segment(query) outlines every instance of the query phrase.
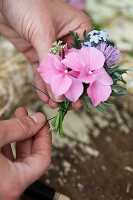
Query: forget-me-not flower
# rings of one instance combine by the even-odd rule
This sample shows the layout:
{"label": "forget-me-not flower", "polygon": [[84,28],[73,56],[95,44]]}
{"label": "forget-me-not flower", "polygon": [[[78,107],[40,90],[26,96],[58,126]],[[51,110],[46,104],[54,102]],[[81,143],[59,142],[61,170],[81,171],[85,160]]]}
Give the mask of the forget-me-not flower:
{"label": "forget-me-not flower", "polygon": [[84,42],[83,45],[85,47],[92,47],[92,43],[88,41],[86,42]]}
{"label": "forget-me-not flower", "polygon": [[101,32],[97,30],[92,30],[94,31],[89,32],[88,35],[92,36],[96,34],[99,34]]}
{"label": "forget-me-not flower", "polygon": [[90,36],[90,42],[94,42],[94,43],[98,44],[98,42],[102,39],[98,36],[100,35],[92,35],[94,36]]}
{"label": "forget-me-not flower", "polygon": [[105,31],[100,31],[99,37],[105,41],[106,42],[109,38],[109,34]]}

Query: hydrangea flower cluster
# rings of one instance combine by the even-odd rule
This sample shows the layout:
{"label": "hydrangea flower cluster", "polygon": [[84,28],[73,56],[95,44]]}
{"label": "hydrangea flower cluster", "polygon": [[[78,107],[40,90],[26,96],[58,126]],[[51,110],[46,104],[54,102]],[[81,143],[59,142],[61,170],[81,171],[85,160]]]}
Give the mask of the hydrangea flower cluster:
{"label": "hydrangea flower cluster", "polygon": [[[85,47],[83,47],[79,50],[71,49],[71,51],[66,54],[65,52],[65,55],[63,59],[60,55],[51,54],[45,58],[42,62],[39,67],[39,71],[42,78],[42,79],[50,85],[55,97],[57,97],[61,95],[65,95],[66,98],[73,102],[76,102],[83,93],[84,89],[83,87],[83,83],[88,84],[89,84],[87,91],[88,96],[90,97],[94,106],[96,106],[102,102],[107,100],[109,97],[111,93],[111,86],[113,83],[113,81],[104,68],[105,59],[104,55],[100,51],[93,47],[83,48]],[[102,95],[100,95],[101,90],[102,91]]]}
{"label": "hydrangea flower cluster", "polygon": [[89,110],[88,102],[101,111],[105,110],[98,104],[103,103],[107,105],[112,105],[107,101],[110,96],[124,96],[126,93],[116,93],[115,89],[119,91],[123,91],[127,90],[117,83],[117,81],[124,81],[121,75],[127,71],[118,69],[121,66],[113,66],[118,62],[120,58],[120,54],[118,50],[113,46],[108,44],[109,36],[106,31],[100,31],[94,30],[86,35],[86,30],[84,33],[84,40],[83,44],[77,34],[70,32],[73,36],[74,40],[73,48],[69,49],[67,48],[67,44],[63,46],[61,41],[54,43],[54,47],[50,49],[50,53],[40,64],[38,68],[40,75],[45,82],[50,85],[52,91],[56,97],[63,95],[65,96],[64,102],[61,103],[59,107],[59,112],[57,116],[52,123],[52,129],[56,127],[58,131],[62,133],[62,122],[72,101],[75,102],[80,98],[82,98],[83,103],[86,109]]}

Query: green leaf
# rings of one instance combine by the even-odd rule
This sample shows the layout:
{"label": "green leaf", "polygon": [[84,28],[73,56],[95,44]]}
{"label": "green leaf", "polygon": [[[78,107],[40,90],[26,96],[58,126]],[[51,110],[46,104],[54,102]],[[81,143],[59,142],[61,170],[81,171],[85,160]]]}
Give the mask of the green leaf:
{"label": "green leaf", "polygon": [[122,78],[122,77],[117,71],[113,73],[115,74],[114,75],[118,78]]}
{"label": "green leaf", "polygon": [[116,66],[112,68],[107,70],[108,74],[111,74],[118,70],[120,66]]}
{"label": "green leaf", "polygon": [[127,69],[118,69],[117,72],[118,73],[122,75],[123,74],[128,72],[126,71],[130,71]]}
{"label": "green leaf", "polygon": [[84,38],[85,43],[87,41],[86,30],[85,30],[83,34]]}
{"label": "green leaf", "polygon": [[83,34],[84,38],[84,42],[86,42],[90,40],[90,36],[86,34],[86,29]]}
{"label": "green leaf", "polygon": [[60,111],[60,118],[59,122],[60,126],[59,124],[59,131],[62,138],[63,136],[62,121],[63,123],[62,111]]}
{"label": "green leaf", "polygon": [[90,98],[88,97],[90,96],[84,96],[85,99],[91,104],[92,104],[92,102]]}
{"label": "green leaf", "polygon": [[82,99],[82,101],[87,111],[89,112],[90,110],[87,102],[85,96],[83,96]]}
{"label": "green leaf", "polygon": [[95,107],[95,108],[101,112],[106,113],[108,112],[104,109],[104,108],[99,105]]}
{"label": "green leaf", "polygon": [[74,37],[75,34],[73,33],[75,32],[69,31],[70,34]]}
{"label": "green leaf", "polygon": [[126,82],[122,77],[120,81],[125,84],[126,84]]}
{"label": "green leaf", "polygon": [[122,85],[116,84],[114,85],[113,85],[110,87],[114,90],[115,89],[121,91],[127,91],[127,89],[126,88],[121,86]]}
{"label": "green leaf", "polygon": [[116,106],[107,101],[106,101],[101,104],[103,104],[107,106],[114,107]]}
{"label": "green leaf", "polygon": [[118,93],[112,92],[111,95],[113,97],[122,97],[126,96],[126,93]]}
{"label": "green leaf", "polygon": [[51,123],[52,127],[55,127],[56,125],[57,115],[52,121]]}
{"label": "green leaf", "polygon": [[96,106],[93,106],[91,99],[87,96],[84,96],[84,97],[86,100],[87,101],[94,107],[98,110],[101,112],[107,113],[107,112],[104,108],[99,105],[95,107]]}
{"label": "green leaf", "polygon": [[70,32],[70,33],[73,37],[75,45],[74,48],[79,49],[81,49],[82,48],[81,41],[77,33],[76,34],[71,31]]}

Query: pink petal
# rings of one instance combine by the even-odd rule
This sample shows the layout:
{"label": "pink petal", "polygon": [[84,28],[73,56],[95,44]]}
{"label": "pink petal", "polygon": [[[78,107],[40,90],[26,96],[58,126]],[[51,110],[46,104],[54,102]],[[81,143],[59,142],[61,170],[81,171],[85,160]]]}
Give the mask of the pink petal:
{"label": "pink petal", "polygon": [[74,70],[68,72],[68,74],[72,76],[77,78],[79,76],[80,72],[76,71],[72,71]]}
{"label": "pink petal", "polygon": [[100,51],[93,47],[88,47],[86,48],[82,47],[81,49],[75,52],[70,53],[69,52],[66,56],[64,60],[62,60],[62,63],[65,65],[69,68],[73,69],[75,71],[79,71],[84,67],[88,67],[90,71],[91,70],[96,70],[102,68],[104,64],[105,60],[105,59],[104,55]]}
{"label": "pink petal", "polygon": [[50,58],[51,56],[53,60],[54,67],[61,71],[65,71],[66,67],[61,63],[62,58],[58,55],[52,54],[50,54]]}
{"label": "pink petal", "polygon": [[83,67],[82,66],[78,58],[79,56],[79,52],[71,52],[73,53],[68,53],[65,57],[61,62],[62,63],[69,68],[75,71],[81,71],[79,70]]}
{"label": "pink petal", "polygon": [[102,69],[98,70],[97,70],[96,74],[97,72],[98,80],[99,82],[104,85],[112,85],[113,84],[113,80],[112,79],[103,67]]}
{"label": "pink petal", "polygon": [[93,47],[89,47],[85,48],[82,48],[79,54],[79,58],[81,63],[82,63],[82,66],[86,66],[89,67],[89,70],[96,70],[102,68],[104,64],[105,60],[105,58],[101,51],[100,51]]}
{"label": "pink petal", "polygon": [[58,71],[55,67],[53,62],[53,58],[51,56],[47,56],[40,64],[38,68],[38,70],[40,73],[40,75],[45,82],[50,83],[51,77],[56,74],[58,74]]}
{"label": "pink petal", "polygon": [[100,82],[96,81],[94,83],[90,84],[90,85],[87,90],[88,95],[91,99],[94,106],[96,106],[102,102],[106,101],[110,96],[110,95],[112,91],[110,86],[108,85],[102,85]]}
{"label": "pink petal", "polygon": [[92,74],[89,74],[89,71],[87,67],[83,67],[81,70],[81,71],[78,78],[79,80],[85,83],[91,83],[95,81],[98,75],[92,72]]}
{"label": "pink petal", "polygon": [[81,51],[79,49],[71,48],[72,49],[68,49],[68,53],[77,52]]}
{"label": "pink petal", "polygon": [[66,98],[73,102],[76,102],[82,94],[83,92],[83,86],[82,82],[77,79],[78,78],[71,77],[72,82],[71,86],[65,94]]}
{"label": "pink petal", "polygon": [[52,77],[51,82],[51,88],[56,98],[57,97],[61,95],[66,93],[65,92],[70,88],[70,87],[72,83],[72,81],[69,77],[69,76],[64,73],[65,74],[60,73],[59,75],[56,75]]}

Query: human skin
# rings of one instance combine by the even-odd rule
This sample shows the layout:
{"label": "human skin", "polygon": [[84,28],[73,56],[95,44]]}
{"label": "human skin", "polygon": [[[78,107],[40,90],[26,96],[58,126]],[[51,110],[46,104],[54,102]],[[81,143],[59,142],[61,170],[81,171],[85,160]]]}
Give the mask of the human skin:
{"label": "human skin", "polygon": [[[43,175],[48,168],[50,164],[51,154],[51,134],[49,131],[49,126],[46,121],[46,117],[41,113],[36,113],[30,116],[28,116],[26,109],[21,107],[21,108],[17,109],[14,115],[15,118],[10,120],[0,121],[0,180],[0,200],[16,200],[27,187],[32,183]],[[10,143],[12,142],[16,142],[16,159],[14,159],[11,148]]]}
{"label": "human skin", "polygon": [[[72,37],[69,33],[70,30],[78,33],[80,38],[83,39],[83,31],[86,29],[88,33],[91,29],[91,24],[90,20],[87,15],[82,12],[77,10],[61,0],[4,0],[0,0],[0,32],[15,45],[15,47],[25,55],[33,66],[34,78],[36,86],[43,91],[48,94],[51,98],[47,97],[42,93],[38,91],[38,94],[40,98],[44,103],[48,103],[50,107],[54,108],[59,105],[55,102],[62,101],[63,96],[55,99],[53,94],[49,85],[43,82],[37,70],[39,64],[45,57],[48,53],[49,49],[56,40],[62,40],[64,43],[72,41]],[[74,104],[73,108],[78,109],[81,105],[81,101],[79,100]]]}

